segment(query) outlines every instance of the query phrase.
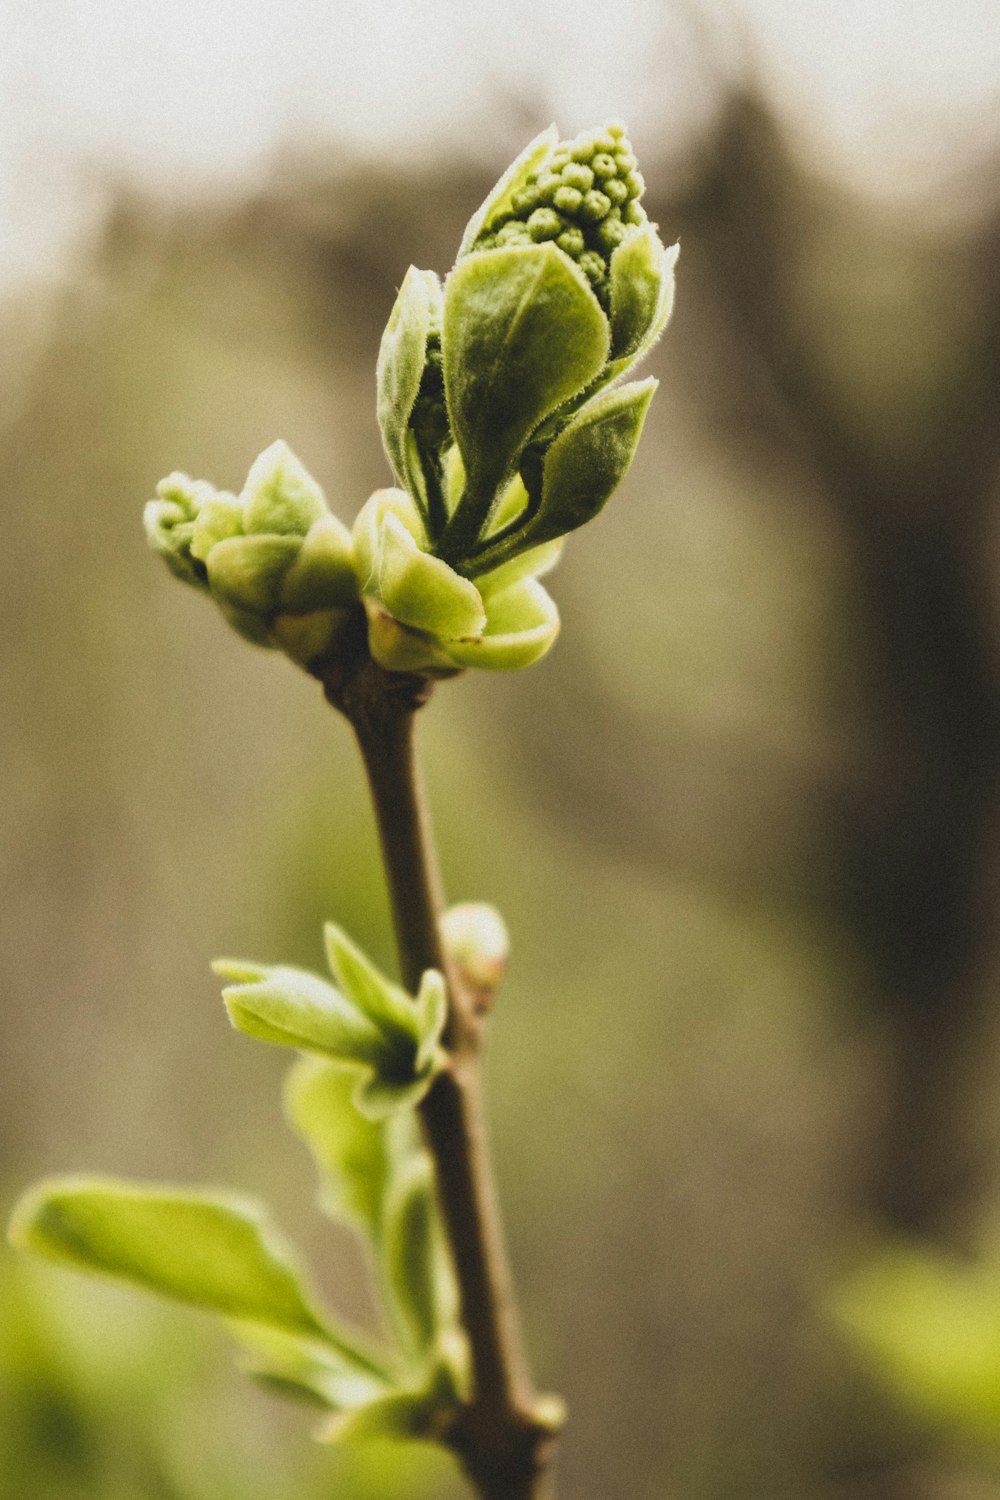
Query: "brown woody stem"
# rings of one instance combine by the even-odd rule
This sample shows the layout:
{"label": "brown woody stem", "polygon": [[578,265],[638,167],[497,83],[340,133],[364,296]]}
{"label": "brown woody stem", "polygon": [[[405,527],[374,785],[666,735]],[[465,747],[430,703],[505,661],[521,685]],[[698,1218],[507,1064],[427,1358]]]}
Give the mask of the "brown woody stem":
{"label": "brown woody stem", "polygon": [[440,969],[448,980],[449,1014],[444,1039],[450,1065],[440,1073],[420,1107],[426,1141],[435,1160],[442,1213],[452,1252],[461,1296],[461,1314],[471,1353],[474,1391],[450,1440],[483,1500],[554,1500],[549,1464],[554,1444],[553,1430],[536,1414],[536,1400],[525,1363],[486,1139],[481,1090],[483,1018],[443,950],[439,930],[442,896],[422,785],[414,753],[415,713],[431,689],[423,679],[385,672],[364,655],[354,671],[325,682],[328,698],[348,717],[357,738],[371,790],[388,882],[403,983],[414,993],[426,968]]}

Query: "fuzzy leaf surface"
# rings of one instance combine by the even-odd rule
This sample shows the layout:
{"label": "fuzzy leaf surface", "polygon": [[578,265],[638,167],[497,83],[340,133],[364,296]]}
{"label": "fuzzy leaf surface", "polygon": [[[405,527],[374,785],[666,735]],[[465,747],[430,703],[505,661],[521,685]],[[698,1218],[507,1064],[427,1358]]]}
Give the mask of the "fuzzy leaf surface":
{"label": "fuzzy leaf surface", "polygon": [[466,493],[452,518],[451,527],[477,532],[487,523],[499,488],[509,480],[530,434],[553,409],[588,385],[606,363],[610,327],[583,273],[552,243],[490,250],[467,255],[449,275],[445,289],[443,328],[445,386],[452,425],[467,477]]}

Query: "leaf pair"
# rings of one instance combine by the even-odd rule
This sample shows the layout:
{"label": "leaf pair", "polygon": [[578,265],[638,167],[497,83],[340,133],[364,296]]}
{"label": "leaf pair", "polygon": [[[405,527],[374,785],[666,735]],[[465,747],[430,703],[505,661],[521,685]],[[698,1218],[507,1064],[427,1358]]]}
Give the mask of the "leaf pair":
{"label": "leaf pair", "polygon": [[354,1102],[372,1120],[419,1101],[427,1091],[443,1059],[438,1044],[445,1020],[447,1000],[443,976],[435,970],[426,970],[415,998],[387,979],[336,925],[328,923],[325,930],[328,958],[339,988],[313,974],[288,966],[265,966],[229,960],[216,961],[214,971],[233,982],[222,993],[233,1025],[250,1037],[326,1056],[355,1071]]}
{"label": "leaf pair", "polygon": [[18,1204],[8,1234],[14,1246],[77,1268],[118,1278],[227,1318],[238,1336],[252,1342],[268,1339],[317,1370],[331,1399],[362,1401],[381,1394],[390,1378],[388,1367],[366,1350],[361,1340],[332,1329],[317,1310],[292,1251],[259,1204],[236,1194],[121,1182],[107,1178],[77,1176],[45,1180],[32,1189]]}

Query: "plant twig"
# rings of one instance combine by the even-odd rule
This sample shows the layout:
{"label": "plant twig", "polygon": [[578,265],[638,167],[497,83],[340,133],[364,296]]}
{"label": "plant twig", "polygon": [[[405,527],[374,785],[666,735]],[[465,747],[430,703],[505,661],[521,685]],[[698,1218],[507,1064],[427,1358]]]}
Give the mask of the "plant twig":
{"label": "plant twig", "polygon": [[414,751],[415,713],[431,689],[426,680],[383,671],[365,657],[354,671],[327,686],[327,696],[348,717],[357,738],[370,786],[388,882],[403,982],[414,992],[425,969],[438,968],[448,980],[449,1016],[443,1039],[451,1060],[420,1105],[424,1132],[435,1161],[443,1217],[452,1250],[461,1298],[462,1320],[471,1346],[473,1396],[450,1440],[484,1500],[554,1500],[549,1467],[554,1441],[553,1428],[540,1418],[524,1356],[485,1133],[481,1088],[483,1021],[442,948],[439,925],[443,902],[424,796]]}

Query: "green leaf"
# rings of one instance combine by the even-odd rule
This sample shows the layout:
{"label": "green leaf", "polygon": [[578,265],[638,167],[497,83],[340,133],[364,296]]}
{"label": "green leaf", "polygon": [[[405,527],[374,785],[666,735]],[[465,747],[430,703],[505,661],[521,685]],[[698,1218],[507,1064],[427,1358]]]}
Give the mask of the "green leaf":
{"label": "green leaf", "polygon": [[402,988],[389,980],[337,924],[328,921],[324,926],[324,939],[331,970],[343,989],[363,1014],[379,1029],[386,1032],[401,1030],[418,1042],[422,1040],[417,1009],[413,1000]]}
{"label": "green leaf", "polygon": [[498,491],[512,477],[521,452],[534,428],[555,408],[585,387],[602,370],[609,348],[609,325],[582,271],[552,243],[475,252],[459,262],[446,282],[443,319],[445,385],[451,421],[467,474],[467,488],[439,544],[440,555],[457,560],[469,550],[490,517]]}
{"label": "green leaf", "polygon": [[194,528],[191,545],[191,555],[204,563],[213,546],[218,542],[232,536],[242,535],[243,529],[243,505],[236,496],[223,492],[219,492],[212,495],[201,505]]}
{"label": "green leaf", "polygon": [[157,498],[147,503],[143,512],[143,522],[148,544],[179,579],[200,588],[208,587],[204,567],[199,559],[191,554],[197,520],[202,506],[217,495],[215,489],[204,481],[195,481],[182,472],[173,472],[157,484]]}
{"label": "green leaf", "polygon": [[576,529],[597,515],[627,472],[639,441],[648,406],[658,382],[650,377],[598,395],[586,405],[552,443],[544,461],[541,499],[537,514],[524,529],[517,545],[534,547]]}
{"label": "green leaf", "polygon": [[273,648],[275,644],[267,624],[257,615],[230,605],[223,599],[216,598],[216,603],[224,619],[242,638],[254,644],[267,648]]}
{"label": "green leaf", "polygon": [[388,612],[403,624],[441,638],[479,634],[485,625],[485,613],[482,599],[474,584],[454,571],[448,564],[419,549],[408,530],[390,511],[383,518],[379,534],[378,592]]}
{"label": "green leaf", "polygon": [[320,1439],[335,1444],[375,1440],[405,1441],[409,1440],[446,1441],[464,1399],[464,1350],[456,1351],[447,1348],[442,1351],[420,1387],[385,1396],[329,1420],[317,1434]]}
{"label": "green leaf", "polygon": [[357,599],[358,591],[354,568],[351,533],[337,517],[327,512],[310,527],[292,564],[283,577],[280,594],[281,610],[299,614],[349,605]]}
{"label": "green leaf", "polygon": [[278,440],[262,452],[251,466],[241,497],[244,509],[243,530],[248,534],[272,534],[304,536],[314,522],[328,512],[322,489],[285,442]]}
{"label": "green leaf", "polygon": [[[233,1025],[244,1034],[268,1042],[325,1054],[342,1061],[376,1068],[385,1065],[388,1051],[384,1029],[373,1023],[354,1002],[319,976],[286,965],[265,968],[259,978],[238,981],[223,990],[223,997]],[[224,978],[245,972],[247,966],[220,960],[213,964],[214,971]]]}
{"label": "green leaf", "polygon": [[423,1151],[411,1160],[405,1172],[397,1175],[386,1209],[384,1260],[387,1284],[406,1346],[418,1360],[423,1359],[458,1322],[458,1292],[439,1217],[432,1161]]}
{"label": "green leaf", "polygon": [[483,635],[475,639],[447,642],[448,653],[457,666],[499,671],[516,670],[534,663],[550,649],[558,634],[559,618],[557,607],[542,585],[532,578],[524,579],[487,600],[487,627]]}
{"label": "green leaf", "polygon": [[392,1393],[337,1416],[322,1426],[317,1436],[321,1440],[333,1445],[378,1441],[435,1441],[443,1437],[448,1425],[434,1398],[425,1391]]}
{"label": "green leaf", "polygon": [[436,970],[426,970],[422,976],[414,1004],[417,1014],[418,1033],[420,1040],[416,1060],[417,1071],[421,1073],[433,1070],[439,1041],[447,1021],[448,1005],[447,987],[443,974]]}
{"label": "green leaf", "polygon": [[427,544],[422,518],[412,497],[403,490],[388,488],[374,492],[364,504],[356,517],[352,530],[354,564],[360,590],[364,594],[378,594],[381,547],[380,534],[387,515],[391,514],[401,523],[420,548]]}
{"label": "green leaf", "polygon": [[466,226],[458,253],[458,260],[470,252],[481,231],[511,208],[513,197],[524,187],[532,173],[538,171],[558,144],[558,129],[553,124],[533,138],[502,176]]}
{"label": "green leaf", "polygon": [[268,644],[277,643],[291,659],[306,666],[320,657],[328,656],[349,622],[351,613],[348,609],[330,608],[304,614],[280,613],[270,620]]}
{"label": "green leaf", "polygon": [[335,1347],[306,1338],[258,1325],[243,1325],[234,1330],[248,1354],[240,1365],[251,1377],[283,1392],[307,1396],[333,1411],[348,1410],[384,1396],[390,1388],[388,1372],[359,1348],[352,1347],[346,1340]]}
{"label": "green leaf", "polygon": [[404,1112],[376,1122],[363,1117],[353,1101],[357,1082],[356,1073],[317,1057],[302,1057],[288,1072],[284,1096],[285,1114],[293,1130],[304,1140],[312,1153],[321,1177],[320,1203],[331,1216],[349,1222],[377,1242],[381,1238],[385,1197],[393,1177],[419,1148],[413,1115]]}
{"label": "green leaf", "polygon": [[361,1075],[354,1097],[355,1105],[371,1121],[383,1120],[398,1112],[414,1109],[427,1094],[436,1076],[435,1068],[418,1073],[411,1069],[394,1075],[387,1068]]}
{"label": "green leaf", "polygon": [[409,422],[419,391],[425,363],[428,339],[431,329],[440,325],[442,290],[437,274],[410,266],[405,276],[381,341],[376,371],[377,415],[386,453],[400,484],[423,496],[424,482],[415,445],[410,441]]}
{"label": "green leaf", "polygon": [[44,1180],[23,1197],[15,1212],[8,1235],[15,1246],[84,1269],[123,1279],[184,1302],[236,1319],[274,1326],[295,1333],[326,1337],[325,1328],[307,1299],[292,1254],[259,1205],[235,1195],[83,1177]]}
{"label": "green leaf", "polygon": [[278,607],[283,581],[301,547],[301,538],[297,536],[271,535],[231,536],[216,543],[210,551],[207,564],[209,585],[213,594],[219,601],[239,611],[262,617],[272,614]]}
{"label": "green leaf", "polygon": [[450,658],[445,645],[396,621],[377,600],[367,598],[365,602],[368,625],[368,646],[373,659],[388,671],[404,673],[419,673],[432,677],[453,676],[459,670]]}
{"label": "green leaf", "polygon": [[970,1261],[927,1246],[903,1241],[883,1246],[836,1284],[828,1296],[828,1310],[857,1351],[899,1397],[932,1421],[995,1443],[1000,1439],[1000,1266],[996,1259]]}
{"label": "green leaf", "polygon": [[673,306],[674,268],[679,247],[664,248],[653,225],[647,224],[629,236],[612,254],[609,268],[611,309],[612,359],[634,362],[652,346],[667,324]]}

